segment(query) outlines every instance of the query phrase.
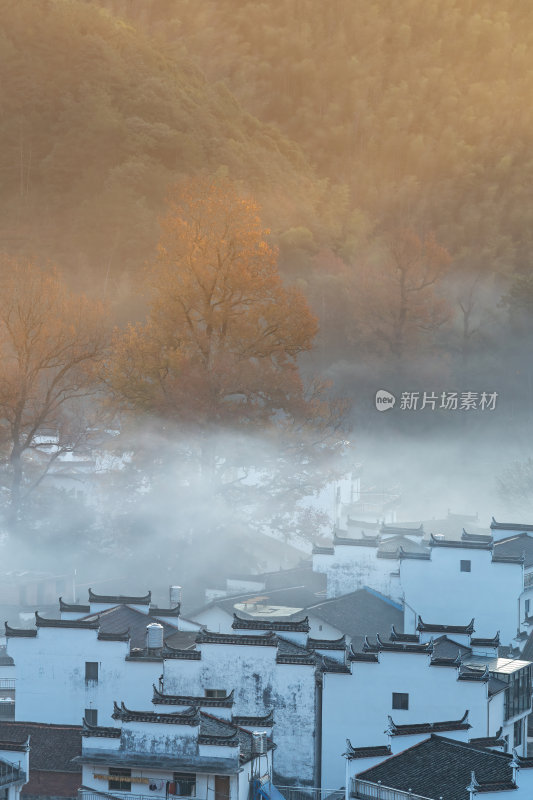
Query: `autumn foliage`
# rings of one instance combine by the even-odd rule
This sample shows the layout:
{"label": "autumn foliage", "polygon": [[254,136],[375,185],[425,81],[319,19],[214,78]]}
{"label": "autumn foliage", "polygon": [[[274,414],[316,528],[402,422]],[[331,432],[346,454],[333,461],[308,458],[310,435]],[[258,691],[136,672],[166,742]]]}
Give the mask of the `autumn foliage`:
{"label": "autumn foliage", "polygon": [[43,433],[51,433],[56,444],[52,458],[79,445],[80,438],[86,434],[87,419],[83,417],[79,404],[95,391],[98,382],[96,371],[107,344],[104,307],[69,291],[56,271],[40,269],[34,262],[18,260],[4,254],[0,259],[0,440],[11,477],[11,506],[17,508],[23,494],[31,489],[31,483],[40,481],[44,473],[31,475],[31,481],[25,473],[24,454],[38,448]]}
{"label": "autumn foliage", "polygon": [[226,179],[189,179],[173,190],[163,219],[157,259],[148,275],[148,289],[151,295],[150,311],[145,324],[132,325],[115,339],[115,358],[108,377],[116,395],[132,409],[142,409],[176,421],[205,427],[216,424],[242,424],[267,420],[281,410],[294,414],[305,401],[296,360],[299,354],[310,349],[317,329],[316,321],[299,290],[284,287],[276,265],[276,252],[267,241],[268,231],[262,228],[257,203],[241,195],[234,184]]}

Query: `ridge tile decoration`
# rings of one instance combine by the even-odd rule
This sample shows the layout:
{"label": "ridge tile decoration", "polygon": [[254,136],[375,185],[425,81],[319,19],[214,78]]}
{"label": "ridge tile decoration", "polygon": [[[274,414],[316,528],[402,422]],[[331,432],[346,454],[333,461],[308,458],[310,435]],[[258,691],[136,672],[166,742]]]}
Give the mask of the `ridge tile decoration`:
{"label": "ridge tile decoration", "polygon": [[98,620],[75,620],[53,619],[45,618],[39,615],[39,612],[35,611],[36,628],[62,628],[98,630],[100,624]]}
{"label": "ridge tile decoration", "polygon": [[308,633],[310,629],[309,620],[308,616],[300,620],[275,619],[257,618],[242,618],[234,611],[232,627],[235,630],[255,630],[278,631],[301,632]]}
{"label": "ridge tile decoration", "polygon": [[89,590],[89,601],[96,604],[100,603],[105,604],[111,603],[116,604],[125,604],[150,605],[151,601],[151,590],[145,596],[133,596],[111,595],[101,595],[97,594],[90,589]]}
{"label": "ridge tile decoration", "polygon": [[458,720],[435,722],[400,724],[395,723],[392,718],[388,715],[388,727],[386,732],[391,736],[395,736],[419,734],[461,730],[468,730],[472,727],[468,721],[469,710],[466,710],[462,718]]}
{"label": "ridge tile decoration", "polygon": [[230,708],[234,705],[234,689],[224,697],[187,696],[183,695],[172,695],[166,694],[157,689],[153,684],[153,694],[152,703],[162,705],[181,705],[188,706]]}
{"label": "ridge tile decoration", "polygon": [[446,625],[430,623],[424,623],[421,617],[418,616],[417,630],[420,632],[435,633],[447,633],[471,635],[474,631],[474,617],[466,626],[454,625]]}
{"label": "ridge tile decoration", "polygon": [[59,601],[60,611],[65,612],[71,612],[89,614],[90,612],[90,605],[75,604],[71,604],[63,601],[62,597],[59,597]]}
{"label": "ridge tile decoration", "polygon": [[122,701],[120,706],[114,701],[114,711],[111,718],[127,722],[146,722],[168,724],[185,725],[196,726],[200,724],[200,713],[198,707],[192,707],[186,711],[182,712],[173,712],[165,713],[142,711],[136,711],[128,709]]}
{"label": "ridge tile decoration", "polygon": [[376,644],[373,644],[369,641],[367,636],[364,637],[363,652],[376,653],[381,651],[427,654],[433,653],[433,641],[420,644],[414,644],[402,642],[386,642],[382,640],[378,634],[376,634]]}

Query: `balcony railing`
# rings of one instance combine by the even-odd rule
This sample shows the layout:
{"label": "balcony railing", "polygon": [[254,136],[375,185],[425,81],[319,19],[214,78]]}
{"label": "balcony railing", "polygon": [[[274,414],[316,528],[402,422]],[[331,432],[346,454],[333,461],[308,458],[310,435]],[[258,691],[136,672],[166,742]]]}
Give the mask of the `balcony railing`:
{"label": "balcony railing", "polygon": [[430,798],[412,793],[413,792],[399,790],[394,788],[353,778],[351,781],[351,789],[350,794],[352,798],[358,798],[358,800],[430,800]]}
{"label": "balcony railing", "polygon": [[0,679],[0,689],[3,690],[15,690],[15,679],[1,678]]}
{"label": "balcony railing", "polygon": [[[160,800],[161,797],[165,797],[165,791],[161,794],[154,793],[149,796],[140,794],[134,794],[130,792],[123,792],[119,790],[115,790],[108,792],[80,788],[78,791],[78,800]],[[187,796],[186,800],[207,800],[207,798],[199,798],[195,796],[191,797]],[[174,798],[173,794],[171,797]]]}
{"label": "balcony railing", "polygon": [[26,776],[24,771],[16,765],[4,762],[0,762],[0,786],[5,786],[13,783],[22,782],[26,783]]}

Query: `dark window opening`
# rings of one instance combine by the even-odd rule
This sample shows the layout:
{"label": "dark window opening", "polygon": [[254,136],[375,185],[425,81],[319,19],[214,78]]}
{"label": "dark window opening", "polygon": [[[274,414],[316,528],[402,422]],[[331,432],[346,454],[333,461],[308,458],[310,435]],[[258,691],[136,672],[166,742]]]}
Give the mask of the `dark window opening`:
{"label": "dark window opening", "polygon": [[206,689],[205,692],[205,697],[208,698],[225,698],[226,696],[226,692],[225,690],[217,689]]}
{"label": "dark window opening", "polygon": [[91,681],[94,682],[98,682],[98,662],[85,662],[85,681],[87,682]]}
{"label": "dark window opening", "polygon": [[526,599],[525,602],[525,616],[527,617],[529,616],[530,608],[530,599]]}
{"label": "dark window opening", "polygon": [[127,768],[121,768],[109,767],[109,771],[108,790],[117,790],[125,792],[131,792],[131,769]]}
{"label": "dark window opening", "polygon": [[85,714],[84,714],[86,722],[90,725],[97,726],[97,719],[98,713],[97,709],[87,708],[89,709],[85,709]]}
{"label": "dark window opening", "polygon": [[463,572],[471,572],[471,561],[469,560],[461,560],[460,563],[460,571]]}
{"label": "dark window opening", "polygon": [[514,722],[513,735],[514,747],[517,747],[522,744],[522,725],[523,719]]}
{"label": "dark window opening", "polygon": [[409,698],[408,693],[398,693],[392,692],[392,708],[399,710],[408,710]]}
{"label": "dark window opening", "polygon": [[175,794],[182,797],[194,797],[196,793],[196,777],[194,774],[180,773],[173,773],[173,781],[176,789]]}

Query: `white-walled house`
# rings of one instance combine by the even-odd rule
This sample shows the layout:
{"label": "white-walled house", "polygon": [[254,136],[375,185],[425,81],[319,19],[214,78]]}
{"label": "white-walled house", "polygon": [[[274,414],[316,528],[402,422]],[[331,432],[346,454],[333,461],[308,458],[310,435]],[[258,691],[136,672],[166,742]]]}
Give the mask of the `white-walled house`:
{"label": "white-walled house", "polygon": [[227,720],[192,707],[179,712],[158,708],[154,711],[134,711],[115,703],[112,717],[121,727],[106,727],[84,724],[82,754],[76,760],[83,765],[81,799],[94,797],[94,792],[126,793],[129,798],[150,796],[155,800],[172,797],[194,797],[217,800],[248,800],[252,781],[259,781],[267,776],[271,779],[273,742],[264,734],[255,734]]}
{"label": "white-walled house", "polygon": [[444,635],[434,640],[420,641],[418,635],[398,634],[392,631],[392,641],[385,642],[378,636],[374,645],[367,641],[362,652],[350,651],[350,670],[329,672],[325,670],[323,676],[322,719],[322,785],[331,789],[342,785],[343,773],[336,756],[342,749],[347,738],[357,748],[384,746],[391,728],[405,726],[423,731],[437,723],[447,725],[446,730],[453,730],[447,720],[466,721],[464,714],[468,711],[468,739],[497,738],[508,747],[515,747],[524,757],[527,751],[526,718],[531,709],[531,663],[497,658],[497,644],[493,641],[487,645],[457,642]]}
{"label": "white-walled house", "polygon": [[519,599],[523,591],[523,558],[512,555],[499,555],[491,537],[463,534],[462,540],[446,540],[431,536],[427,553],[402,553],[400,561],[400,580],[404,597],[404,632],[415,632],[418,616],[454,625],[463,624],[466,615],[475,618],[476,634],[481,637],[490,637],[499,630],[502,645],[510,645],[515,638],[520,627],[519,608]]}
{"label": "white-walled house", "polygon": [[345,754],[346,762],[345,799],[402,800],[474,800],[479,795],[497,800],[529,800],[533,795],[533,759],[498,752],[454,738],[434,733],[397,754],[383,753],[383,747],[353,748],[349,742]]}
{"label": "white-walled house", "polygon": [[399,577],[399,554],[404,551],[425,552],[426,548],[414,538],[410,538],[402,533],[391,536],[367,535],[363,532],[359,538],[341,536],[335,531],[332,547],[313,547],[313,570],[326,574],[327,582],[326,596],[330,598],[350,593],[365,587],[369,587],[395,600],[401,600],[402,592]]}

